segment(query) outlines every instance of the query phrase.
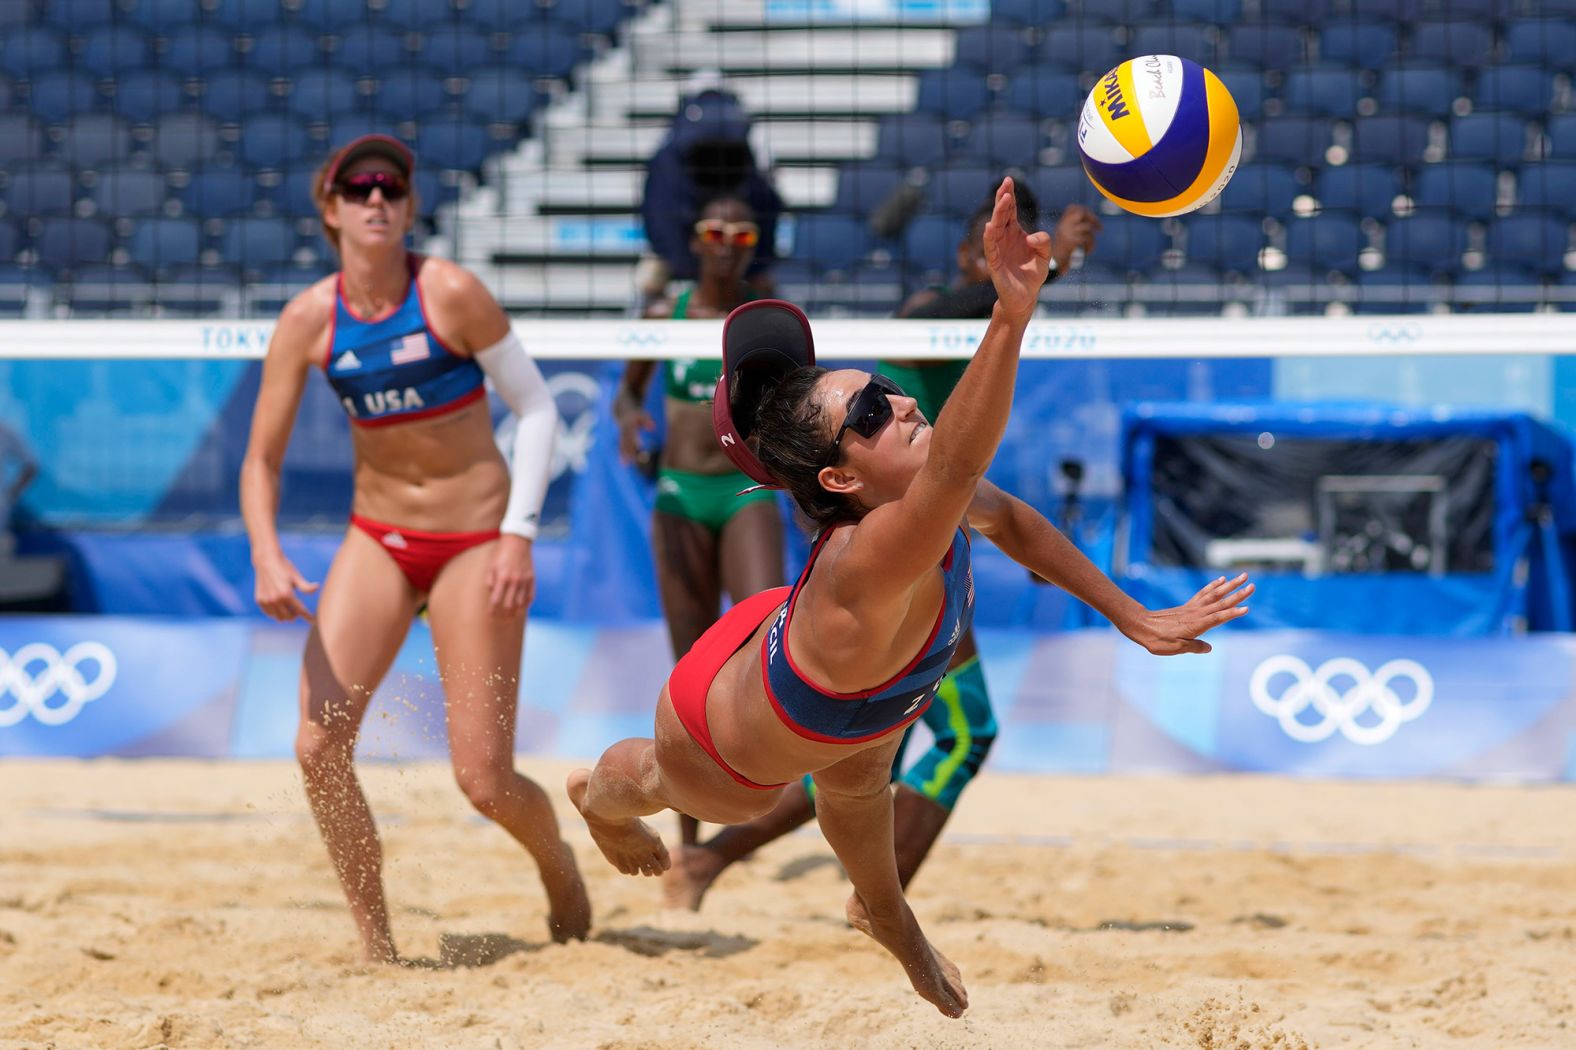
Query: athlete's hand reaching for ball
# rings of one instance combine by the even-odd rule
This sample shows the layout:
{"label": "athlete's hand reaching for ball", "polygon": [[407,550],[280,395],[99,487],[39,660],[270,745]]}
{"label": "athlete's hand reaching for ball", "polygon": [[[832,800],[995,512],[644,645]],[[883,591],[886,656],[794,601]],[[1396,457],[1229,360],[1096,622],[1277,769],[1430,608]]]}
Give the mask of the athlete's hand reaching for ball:
{"label": "athlete's hand reaching for ball", "polygon": [[994,211],[984,230],[983,241],[985,256],[998,297],[998,304],[1010,318],[1025,322],[1033,315],[1040,289],[1047,278],[1051,253],[1051,235],[1045,231],[1028,234],[1018,222],[1014,181],[1009,177],[1003,180],[997,192]]}
{"label": "athlete's hand reaching for ball", "polygon": [[281,555],[254,566],[256,579],[254,594],[256,602],[265,614],[276,621],[289,622],[299,618],[310,622],[314,618],[297,593],[310,594],[318,591],[319,583],[307,581],[288,559]]}
{"label": "athlete's hand reaching for ball", "polygon": [[1242,603],[1253,593],[1254,587],[1243,573],[1232,579],[1221,577],[1202,588],[1185,605],[1142,613],[1133,624],[1121,626],[1123,634],[1155,655],[1174,655],[1184,653],[1209,653],[1212,647],[1199,637],[1207,631],[1246,614],[1248,610]]}
{"label": "athlete's hand reaching for ball", "polygon": [[532,541],[519,535],[505,533],[500,535],[499,542],[486,576],[486,581],[489,591],[489,607],[496,617],[522,616],[533,600],[536,583],[532,555]]}

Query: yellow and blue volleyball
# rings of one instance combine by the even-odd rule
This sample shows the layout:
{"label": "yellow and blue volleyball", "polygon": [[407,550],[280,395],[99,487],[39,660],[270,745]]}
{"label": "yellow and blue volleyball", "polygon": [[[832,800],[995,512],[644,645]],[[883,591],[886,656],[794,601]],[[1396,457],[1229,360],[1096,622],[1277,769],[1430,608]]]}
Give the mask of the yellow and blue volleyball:
{"label": "yellow and blue volleyball", "polygon": [[1085,171],[1102,194],[1124,210],[1140,215],[1160,217],[1179,215],[1198,209],[1219,195],[1235,171],[1241,154],[1242,138],[1238,109],[1228,90],[1214,73],[1187,59],[1169,55],[1145,55],[1125,60],[1099,80],[1085,101],[1078,125],[1078,145]]}

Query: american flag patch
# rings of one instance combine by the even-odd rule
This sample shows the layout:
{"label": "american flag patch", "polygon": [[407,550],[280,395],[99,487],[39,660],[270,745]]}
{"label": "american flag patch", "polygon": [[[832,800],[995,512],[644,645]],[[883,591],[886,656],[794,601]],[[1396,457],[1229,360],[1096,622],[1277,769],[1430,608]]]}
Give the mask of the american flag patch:
{"label": "american flag patch", "polygon": [[430,358],[430,353],[427,336],[423,331],[405,336],[390,353],[390,362],[395,365],[400,365]]}

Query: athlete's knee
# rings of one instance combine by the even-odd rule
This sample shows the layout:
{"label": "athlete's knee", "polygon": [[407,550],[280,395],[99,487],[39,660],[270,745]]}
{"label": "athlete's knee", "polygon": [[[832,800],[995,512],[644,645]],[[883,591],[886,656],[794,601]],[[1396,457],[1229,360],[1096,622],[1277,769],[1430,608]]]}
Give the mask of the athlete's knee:
{"label": "athlete's knee", "polygon": [[472,806],[482,815],[493,818],[501,813],[514,788],[515,772],[512,766],[495,763],[483,763],[471,766],[456,765],[454,772],[458,786]]}
{"label": "athlete's knee", "polygon": [[355,735],[336,732],[318,723],[304,720],[298,728],[294,743],[295,756],[304,774],[310,778],[330,773],[348,766],[352,763],[355,743]]}

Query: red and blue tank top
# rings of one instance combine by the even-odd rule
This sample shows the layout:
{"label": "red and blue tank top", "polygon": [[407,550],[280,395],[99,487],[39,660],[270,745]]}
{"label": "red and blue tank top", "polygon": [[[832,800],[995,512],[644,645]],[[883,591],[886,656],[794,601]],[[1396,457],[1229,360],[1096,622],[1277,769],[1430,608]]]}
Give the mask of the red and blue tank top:
{"label": "red and blue tank top", "polygon": [[940,567],[944,582],[943,600],[927,642],[909,664],[883,684],[858,693],[835,693],[814,684],[795,664],[787,646],[788,627],[797,600],[827,539],[838,526],[823,531],[781,611],[763,639],[762,664],[766,695],[781,720],[802,737],[830,743],[856,743],[870,740],[911,723],[925,712],[949,666],[960,637],[971,625],[974,599],[968,532],[959,527]]}
{"label": "red and blue tank top", "polygon": [[336,276],[335,315],[328,356],[323,363],[325,374],[351,421],[361,426],[377,426],[410,421],[459,409],[485,396],[483,371],[473,359],[454,354],[436,337],[427,320],[416,275],[417,261],[412,259],[407,296],[393,312],[375,321],[358,317],[344,301],[342,275]]}

